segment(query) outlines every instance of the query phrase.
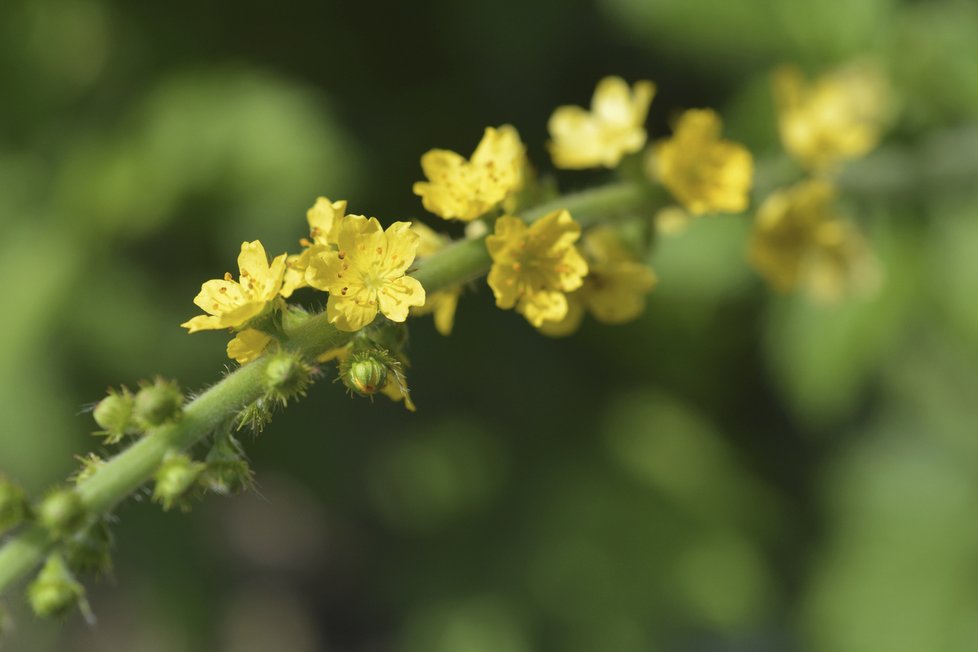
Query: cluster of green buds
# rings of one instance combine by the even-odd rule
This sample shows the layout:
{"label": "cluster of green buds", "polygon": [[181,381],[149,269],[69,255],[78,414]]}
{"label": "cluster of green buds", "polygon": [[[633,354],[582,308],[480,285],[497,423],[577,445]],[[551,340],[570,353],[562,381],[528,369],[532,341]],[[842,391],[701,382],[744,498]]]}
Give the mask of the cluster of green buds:
{"label": "cluster of green buds", "polygon": [[97,403],[93,411],[93,418],[102,430],[95,433],[105,437],[106,444],[118,443],[128,436],[134,436],[169,422],[177,421],[181,417],[184,397],[179,387],[175,382],[159,378],[151,383],[143,382],[135,396],[129,389],[124,387],[118,390],[110,389],[107,396]]}

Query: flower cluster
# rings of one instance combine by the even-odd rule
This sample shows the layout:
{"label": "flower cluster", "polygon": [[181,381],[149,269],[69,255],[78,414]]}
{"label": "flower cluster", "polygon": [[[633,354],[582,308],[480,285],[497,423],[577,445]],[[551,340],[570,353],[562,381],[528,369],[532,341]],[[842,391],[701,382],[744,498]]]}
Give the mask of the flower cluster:
{"label": "flower cluster", "polygon": [[[109,392],[92,410],[105,447],[139,437],[154,437],[153,445],[130,448],[127,455],[105,460],[91,454],[68,486],[57,488],[33,505],[19,488],[0,476],[0,534],[29,522],[42,531],[25,550],[34,550],[41,534],[54,551],[27,592],[37,614],[54,615],[86,602],[73,572],[105,572],[110,560],[109,512],[125,493],[94,503],[83,489],[103,477],[127,477],[111,487],[139,486],[154,480],[153,498],[166,509],[187,507],[191,498],[207,491],[227,494],[250,486],[252,474],[233,432],[247,427],[260,432],[276,409],[303,395],[324,364],[336,361],[341,380],[351,393],[370,397],[380,393],[414,411],[407,375],[407,316],[430,314],[439,333],[450,335],[462,292],[484,275],[499,308],[513,310],[545,335],[562,336],[577,330],[587,312],[605,324],[620,324],[640,318],[658,278],[647,262],[660,233],[676,232],[694,215],[747,212],[754,179],[754,159],[744,146],[721,137],[721,117],[710,109],[689,109],[678,116],[672,134],[649,145],[644,126],[656,86],[609,77],[598,82],[589,109],[563,105],[551,115],[549,150],[555,169],[615,169],[616,180],[606,186],[569,195],[557,194],[554,181],[535,173],[515,127],[487,128],[470,159],[439,148],[420,157],[425,179],[412,187],[426,209],[441,219],[466,221],[464,238],[454,240],[415,220],[394,221],[385,228],[377,218],[347,213],[347,202],[319,197],[305,215],[310,232],[296,252],[269,257],[260,241],[241,243],[237,275],[206,281],[193,301],[204,313],[181,324],[189,331],[229,330],[228,356],[246,367],[192,401],[176,383],[161,379]],[[831,74],[808,85],[794,69],[778,71],[775,81],[780,131],[785,150],[798,162],[799,179],[769,195],[757,209],[748,251],[751,264],[779,291],[803,287],[820,299],[833,299],[873,284],[877,271],[864,237],[833,208],[841,163],[867,153],[879,139],[883,123],[882,84],[862,67]],[[316,316],[301,304],[302,296],[327,293],[325,310]]]}
{"label": "flower cluster", "polygon": [[[721,117],[712,109],[687,109],[675,119],[672,135],[649,142],[645,124],[656,87],[651,81],[628,82],[616,76],[598,82],[589,109],[568,105],[557,108],[548,121],[551,162],[557,169],[616,168],[630,155],[644,162],[642,185],[650,190],[628,217],[642,219],[644,236],[625,238],[626,230],[611,222],[587,230],[583,227],[616,216],[615,211],[590,206],[587,201],[565,202],[552,192],[552,182],[539,178],[527,159],[526,148],[514,126],[487,127],[470,158],[446,149],[431,149],[420,158],[424,179],[412,186],[423,207],[441,219],[466,222],[465,237],[457,242],[417,220],[393,222],[386,228],[375,218],[347,213],[347,202],[320,197],[306,213],[309,233],[299,252],[268,259],[260,242],[243,243],[239,258],[240,278],[206,281],[195,301],[206,313],[183,324],[190,331],[227,328],[235,333],[226,350],[241,365],[289,345],[291,321],[310,319],[294,301],[300,289],[328,293],[322,324],[357,337],[314,357],[321,362],[335,359],[351,392],[362,394],[384,393],[412,408],[403,372],[406,366],[403,345],[376,344],[377,333],[414,315],[433,315],[437,331],[450,335],[461,295],[479,267],[439,281],[430,293],[413,273],[421,266],[461,251],[473,251],[499,308],[514,310],[544,334],[559,336],[575,331],[586,313],[609,325],[639,318],[658,277],[645,261],[657,233],[680,231],[691,216],[748,211],[755,164],[747,147],[723,137]],[[867,68],[854,66],[807,85],[797,70],[786,68],[775,73],[780,132],[786,150],[819,178],[773,193],[758,209],[748,259],[780,291],[804,287],[820,298],[832,299],[872,277],[868,248],[855,227],[833,214],[831,175],[841,161],[866,153],[880,137],[882,92]],[[667,190],[675,202],[662,202],[656,184]]]}
{"label": "flower cluster", "polygon": [[861,157],[873,149],[879,140],[886,117],[887,95],[886,84],[878,69],[861,61],[829,73],[808,84],[796,67],[782,67],[774,73],[774,93],[781,141],[785,149],[810,175],[793,185],[773,192],[758,209],[749,246],[749,258],[752,264],[776,290],[786,292],[803,287],[818,302],[834,302],[847,295],[865,293],[878,285],[880,275],[877,263],[865,239],[854,224],[837,215],[834,204],[837,194],[835,179],[841,172],[843,162]]}

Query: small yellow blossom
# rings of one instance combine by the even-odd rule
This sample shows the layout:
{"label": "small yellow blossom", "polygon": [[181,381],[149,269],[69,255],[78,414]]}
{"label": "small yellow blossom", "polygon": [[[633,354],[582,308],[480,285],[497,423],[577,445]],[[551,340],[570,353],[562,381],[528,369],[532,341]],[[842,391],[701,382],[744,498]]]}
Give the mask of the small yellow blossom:
{"label": "small yellow blossom", "polygon": [[650,267],[636,261],[611,227],[600,227],[591,230],[584,236],[582,248],[588,263],[589,271],[581,287],[567,297],[569,305],[566,317],[562,320],[544,322],[540,329],[545,334],[556,337],[568,335],[576,331],[583,318],[585,311],[590,312],[598,321],[609,324],[621,324],[637,318],[645,309],[645,297],[654,288],[658,278]]}
{"label": "small yellow blossom", "polygon": [[558,210],[547,215],[528,226],[518,217],[503,216],[496,221],[494,234],[486,237],[486,245],[493,261],[488,277],[488,283],[494,292],[497,306],[504,309],[516,308],[531,324],[538,327],[545,321],[560,321],[566,316],[568,309],[566,294],[580,287],[584,276],[588,273],[588,265],[574,245],[582,231],[567,210]]}
{"label": "small yellow blossom", "polygon": [[752,264],[777,291],[786,292],[804,286],[818,301],[835,301],[846,294],[871,290],[876,285],[878,274],[876,263],[864,239],[854,226],[834,214],[831,205],[835,198],[835,190],[828,182],[812,180],[773,194],[759,208],[749,248],[749,257]]}
{"label": "small yellow blossom", "polygon": [[880,138],[888,100],[888,88],[882,73],[869,63],[855,63],[823,76],[809,83],[797,67],[788,66],[778,69],[774,75],[774,93],[778,114],[780,136],[785,149],[805,166],[822,171],[830,170],[842,161],[863,156],[876,146]]}
{"label": "small yellow blossom", "polygon": [[421,165],[428,182],[415,182],[413,192],[421,197],[424,207],[429,211],[446,219],[474,220],[499,205],[502,201],[522,187],[525,161],[525,148],[516,129],[510,125],[504,125],[496,129],[489,126],[469,161],[453,151],[438,149],[430,150],[421,157]]}
{"label": "small yellow blossom", "polygon": [[710,212],[741,212],[748,207],[753,174],[753,162],[750,152],[740,144],[720,138],[722,124],[719,116],[712,110],[698,109],[685,111],[679,119],[673,137],[659,141],[651,151],[646,165],[651,177],[657,178],[691,214],[699,215]]}
{"label": "small yellow blossom", "polygon": [[655,85],[648,81],[639,81],[631,89],[623,79],[613,76],[602,79],[598,84],[593,95],[590,112],[578,106],[561,106],[552,115],[548,123],[548,129],[552,139],[549,146],[554,165],[566,169],[581,169],[604,166],[610,168],[615,167],[624,155],[640,151],[646,142],[645,120],[655,92]]}
{"label": "small yellow blossom", "polygon": [[305,271],[311,258],[321,252],[329,249],[336,241],[336,234],[347,207],[347,202],[342,200],[333,202],[324,197],[319,197],[313,206],[307,212],[307,220],[310,230],[310,240],[303,240],[304,250],[301,254],[288,256],[283,286],[280,292],[283,297],[289,298],[295,290],[307,286],[305,279]]}
{"label": "small yellow blossom", "polygon": [[[434,322],[437,331],[444,336],[450,335],[454,324],[454,318],[461,291],[461,285],[449,289],[436,292],[428,295],[425,304],[411,309],[411,314],[419,316],[433,314]],[[448,237],[441,235],[420,222],[413,222],[412,227],[420,236],[419,246],[417,254],[420,259],[430,256],[445,248],[451,241]],[[481,222],[473,222],[470,224],[481,224]]]}
{"label": "small yellow blossom", "polygon": [[352,215],[343,219],[337,232],[337,249],[320,251],[310,260],[306,273],[306,281],[310,286],[330,293],[327,305],[327,320],[341,330],[356,331],[371,323],[379,310],[392,321],[404,322],[411,307],[425,304],[425,291],[417,280],[404,274],[415,259],[419,238],[408,222],[395,222],[385,232],[376,218]]}
{"label": "small yellow blossom", "polygon": [[202,285],[200,293],[194,299],[195,304],[209,314],[197,316],[182,324],[191,333],[207,329],[239,328],[264,312],[277,297],[282,285],[285,270],[286,254],[279,255],[269,264],[265,251],[261,243],[257,241],[242,243],[238,261],[240,277],[238,282],[233,281],[230,272],[221,280],[209,280]]}
{"label": "small yellow blossom", "polygon": [[268,333],[255,329],[247,329],[238,333],[228,344],[226,349],[228,357],[243,365],[259,357],[268,345],[272,338]]}

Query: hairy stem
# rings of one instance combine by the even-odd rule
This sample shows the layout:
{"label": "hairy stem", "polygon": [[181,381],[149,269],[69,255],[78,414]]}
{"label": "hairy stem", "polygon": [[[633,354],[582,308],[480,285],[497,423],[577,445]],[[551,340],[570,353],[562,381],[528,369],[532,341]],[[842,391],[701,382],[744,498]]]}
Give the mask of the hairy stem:
{"label": "hairy stem", "polygon": [[[89,477],[78,484],[77,491],[90,517],[100,516],[111,512],[117,505],[151,479],[168,451],[187,448],[200,441],[243,408],[261,397],[265,391],[264,377],[267,358],[261,358],[236,370],[188,403],[180,420],[153,430],[101,466]],[[651,188],[645,183],[622,182],[608,185],[562,197],[523,212],[525,220],[533,221],[555,210],[567,209],[582,226],[589,226],[622,214],[633,214],[648,207],[653,198]],[[472,280],[486,274],[492,264],[482,238],[457,243],[421,262],[413,274],[430,293]],[[37,525],[29,525],[7,541],[0,550],[0,594],[37,566],[56,542],[45,529]],[[288,332],[285,346],[311,358],[347,342],[353,334],[340,331],[327,322],[325,314],[319,313]]]}

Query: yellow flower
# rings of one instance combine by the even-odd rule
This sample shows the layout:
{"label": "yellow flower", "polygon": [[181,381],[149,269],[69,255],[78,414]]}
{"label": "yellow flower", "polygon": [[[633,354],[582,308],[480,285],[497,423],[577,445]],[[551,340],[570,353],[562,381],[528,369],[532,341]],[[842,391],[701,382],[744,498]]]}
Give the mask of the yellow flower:
{"label": "yellow flower", "polygon": [[780,135],[785,149],[805,166],[819,170],[829,170],[844,160],[862,157],[876,146],[880,138],[888,97],[886,81],[878,69],[867,63],[855,63],[823,76],[809,84],[798,67],[788,66],[778,69],[774,75],[774,93],[778,114]]}
{"label": "yellow flower", "polygon": [[637,152],[646,144],[646,133],[644,126],[650,104],[655,92],[655,85],[648,81],[638,81],[631,90],[623,79],[614,76],[602,79],[598,84],[593,95],[590,112],[578,106],[561,106],[552,115],[548,123],[548,129],[552,138],[549,147],[554,164],[557,168],[580,169],[603,166],[611,168],[617,165],[624,155]]}
{"label": "yellow flower", "polygon": [[879,265],[864,236],[849,222],[837,221],[824,224],[819,233],[819,245],[812,253],[812,259],[807,269],[806,286],[813,299],[822,303],[833,303],[847,296],[870,294],[879,288],[881,277]]}
{"label": "yellow flower", "polygon": [[496,129],[489,126],[469,161],[453,151],[438,149],[430,150],[421,157],[421,165],[428,182],[415,182],[413,192],[421,197],[424,207],[429,211],[446,219],[474,220],[494,208],[510,195],[522,188],[525,159],[525,148],[516,129],[508,124]]}
{"label": "yellow flower", "polygon": [[[453,327],[455,314],[461,291],[461,285],[449,289],[436,292],[427,296],[425,305],[411,308],[411,314],[419,316],[433,314],[436,331],[445,336],[450,335]],[[450,239],[434,231],[421,222],[412,222],[412,229],[418,233],[420,238],[417,255],[421,259],[434,254],[450,244]]]}
{"label": "yellow flower", "polygon": [[197,316],[182,324],[190,333],[210,329],[239,328],[264,312],[276,298],[282,286],[287,254],[278,255],[269,265],[263,245],[257,241],[242,243],[238,261],[240,277],[238,282],[233,281],[230,273],[226,274],[223,280],[209,280],[202,285],[200,293],[194,299],[195,304],[209,314]]}
{"label": "yellow flower", "polygon": [[229,358],[233,359],[242,365],[259,357],[272,339],[270,335],[262,331],[255,329],[247,329],[238,333],[227,345],[227,354]]}
{"label": "yellow flower", "polygon": [[356,331],[371,323],[379,310],[392,321],[403,322],[407,317],[410,307],[424,305],[425,291],[416,279],[404,275],[415,259],[419,238],[408,222],[395,222],[385,232],[376,219],[352,214],[343,219],[337,232],[337,250],[323,250],[312,257],[306,271],[306,282],[313,287],[330,293],[327,305],[327,320],[341,330]]}
{"label": "yellow flower", "polygon": [[835,198],[835,190],[828,182],[812,179],[771,195],[759,208],[750,244],[749,257],[752,264],[777,291],[786,292],[803,286],[818,300],[833,301],[849,293],[867,291],[874,287],[878,279],[876,263],[863,238],[854,226],[838,217],[832,211],[831,204]]}
{"label": "yellow flower", "polygon": [[740,144],[720,138],[722,125],[719,117],[713,110],[686,110],[679,119],[673,137],[659,141],[651,151],[647,163],[647,169],[694,215],[712,212],[741,212],[748,207],[753,174],[753,162],[750,152]]}
{"label": "yellow flower", "polygon": [[503,216],[496,221],[494,234],[486,237],[486,244],[493,261],[488,277],[488,283],[494,292],[497,306],[504,309],[516,308],[531,324],[538,327],[545,321],[560,321],[567,315],[568,303],[565,294],[580,287],[584,276],[588,273],[588,266],[574,244],[580,236],[580,227],[566,210],[559,210],[546,215],[529,226],[517,217]]}
{"label": "yellow flower", "polygon": [[611,227],[598,227],[584,235],[583,247],[589,270],[580,289],[568,295],[569,308],[564,320],[544,322],[540,329],[545,334],[556,337],[568,335],[577,330],[587,310],[599,321],[608,324],[621,324],[637,318],[645,309],[645,298],[655,285],[658,279],[652,269],[635,260]]}
{"label": "yellow flower", "polygon": [[313,207],[307,211],[307,221],[309,225],[311,241],[303,240],[302,244],[306,247],[301,254],[288,256],[283,286],[280,292],[283,297],[289,298],[295,290],[307,286],[305,279],[305,271],[311,258],[320,252],[328,250],[336,241],[336,234],[347,207],[347,202],[342,200],[333,202],[324,197],[318,197]]}

